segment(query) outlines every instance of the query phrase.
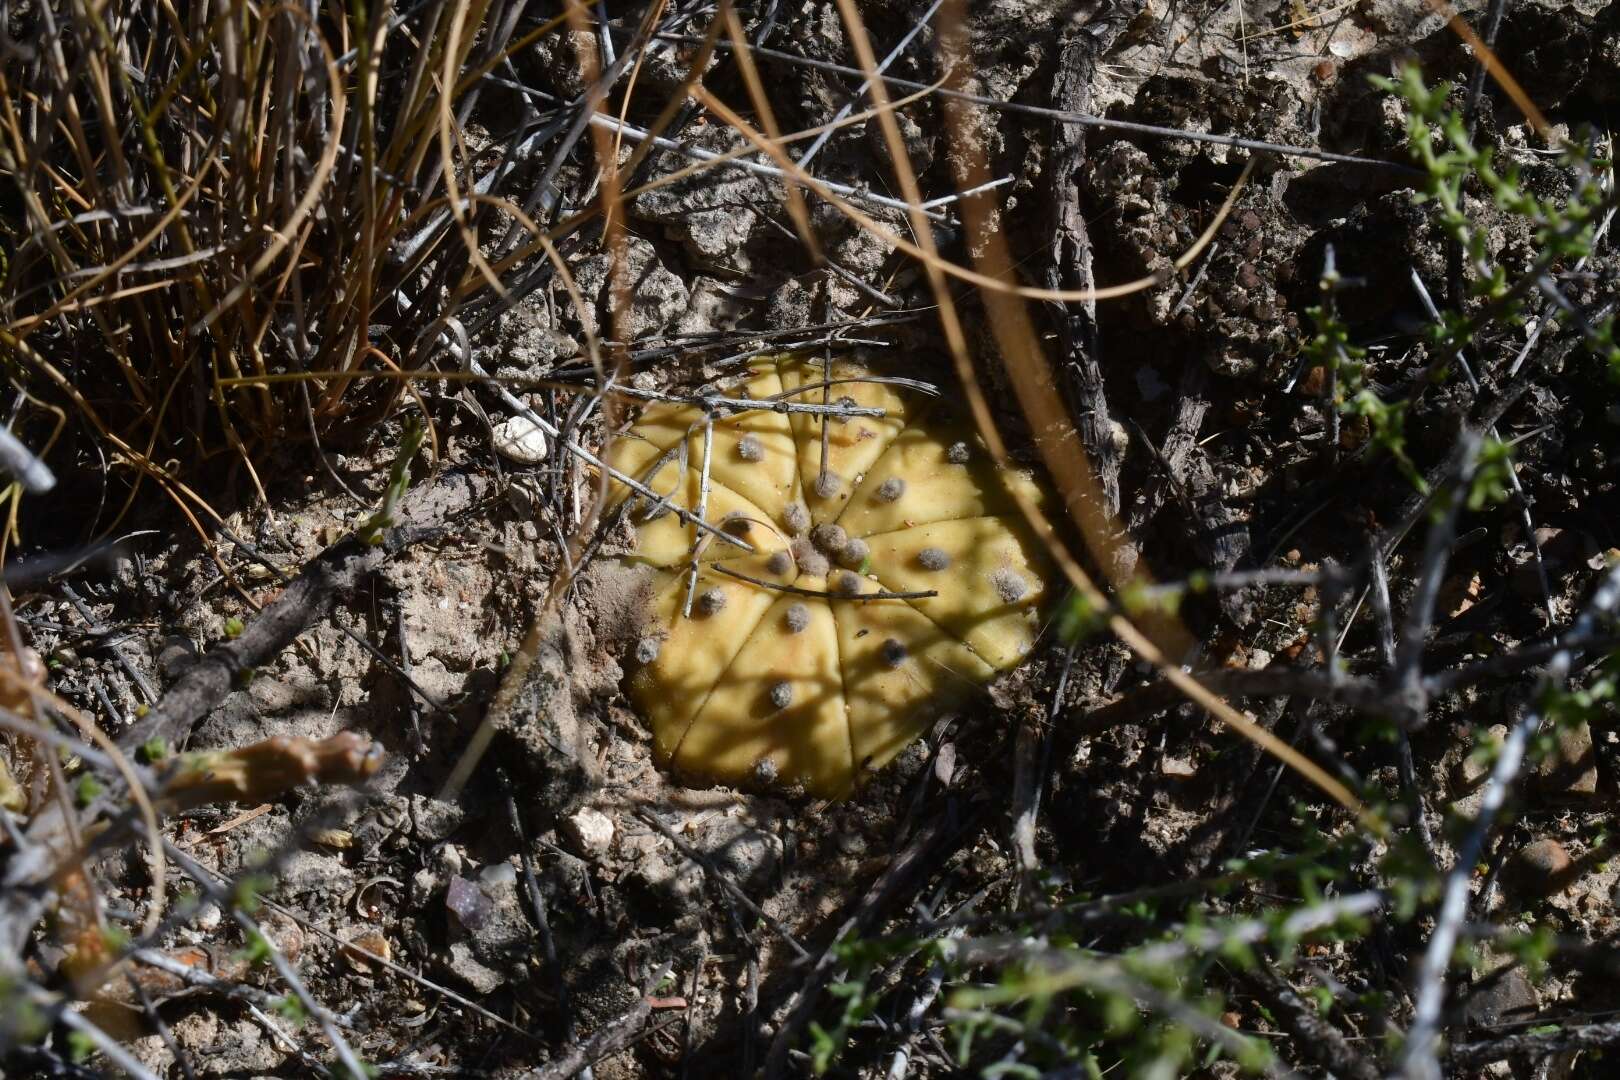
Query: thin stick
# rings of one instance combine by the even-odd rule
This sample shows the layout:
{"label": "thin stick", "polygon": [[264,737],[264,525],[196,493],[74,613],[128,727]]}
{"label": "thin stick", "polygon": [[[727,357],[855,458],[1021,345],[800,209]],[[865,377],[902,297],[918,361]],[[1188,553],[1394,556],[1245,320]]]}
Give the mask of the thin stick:
{"label": "thin stick", "polygon": [[[1419,969],[1413,1018],[1395,1074],[1408,1080],[1439,1080],[1441,1074],[1437,1058],[1440,1024],[1446,993],[1446,976],[1468,908],[1469,891],[1474,869],[1492,826],[1519,771],[1530,736],[1540,728],[1545,713],[1543,702],[1566,683],[1573,661],[1575,650],[1565,647],[1553,655],[1522,718],[1510,729],[1482,792],[1475,820],[1457,850],[1457,859],[1447,877],[1437,923]],[[1566,637],[1591,635],[1599,617],[1609,615],[1620,603],[1620,566],[1609,571]]]}
{"label": "thin stick", "polygon": [[1411,601],[1397,646],[1392,684],[1399,698],[1400,721],[1403,727],[1417,727],[1423,723],[1427,706],[1423,691],[1421,665],[1425,639],[1448,561],[1458,516],[1465,501],[1466,488],[1472,478],[1481,443],[1478,433],[1466,429],[1459,435],[1459,445],[1454,458],[1454,481],[1441,506],[1441,515],[1428,532],[1418,585]]}
{"label": "thin stick", "polygon": [[755,550],[752,545],[695,515],[690,511],[674,504],[645,485],[610,465],[572,439],[563,438],[560,430],[499,384],[468,353],[464,361],[471,371],[486,380],[486,384],[496,391],[509,408],[540,428],[546,435],[569,452],[657,506],[677,515],[682,524],[691,525],[749,553]]}
{"label": "thin stick", "polygon": [[[820,456],[816,487],[819,495],[819,489],[828,474],[828,462],[830,450],[830,421],[824,417],[820,423]],[[832,360],[830,351],[824,351],[822,360],[823,376],[821,396],[822,404],[826,406],[829,402],[832,381]]]}
{"label": "thin stick", "polygon": [[[1529,510],[1530,501],[1524,491],[1516,470],[1510,466],[1506,472],[1520,512],[1520,521],[1531,550],[1543,602],[1543,608],[1550,627],[1555,622],[1549,581],[1539,542],[1536,537],[1534,523]],[[1411,272],[1413,284],[1430,318],[1438,325],[1443,325],[1443,319],[1415,266]],[[1480,384],[1460,347],[1453,353],[1475,394],[1480,391]],[[1488,434],[1494,439],[1501,440],[1497,425],[1493,423],[1487,427]],[[1493,7],[1493,11],[1499,18],[1500,12]]]}
{"label": "thin stick", "polygon": [[262,943],[272,964],[289,989],[317,1022],[342,1063],[354,1077],[362,1077],[368,1075],[359,1059],[340,1031],[334,1015],[310,993],[295,969],[283,953],[244,910],[236,904],[234,898],[214,883],[208,871],[173,844],[165,841],[164,848],[167,855],[207,892],[212,900],[230,913],[231,917],[250,937]]}
{"label": "thin stick", "polygon": [[49,1008],[56,1021],[88,1039],[100,1053],[134,1080],[160,1080],[156,1075],[148,1070],[116,1040],[108,1035],[75,1009],[68,1007],[66,1000],[53,1000],[41,989],[29,982],[27,989],[35,1004]]}
{"label": "thin stick", "polygon": [[[655,136],[643,129],[603,113],[592,113],[589,123],[616,132],[635,142],[647,140],[660,149],[675,152],[700,161],[713,161],[724,156],[719,153],[660,136]],[[904,210],[907,206],[904,202],[833,181],[812,178],[816,185],[851,201],[885,209]],[[747,172],[780,180],[785,184],[807,182],[776,166],[743,158],[734,158],[725,164]],[[930,210],[927,216],[937,223],[949,223],[948,215]]]}
{"label": "thin stick", "polygon": [[[960,90],[940,87],[934,90],[939,96],[967,102],[1010,113],[1033,116],[1065,123],[1238,148],[1331,162],[1379,167],[1412,174],[1423,171],[1405,163],[1330,152],[1317,149],[1209,133],[1184,130],[1018,103]],[[862,69],[755,46],[753,54],[795,65],[847,76],[863,76]],[[903,90],[926,90],[930,85],[890,75],[882,75],[881,81]],[[686,43],[701,40],[689,35],[658,33],[655,38]],[[717,47],[728,48],[722,41]]]}
{"label": "thin stick", "polygon": [[540,932],[542,949],[550,984],[550,989],[562,1017],[563,1034],[570,1044],[578,1038],[568,986],[558,959],[555,936],[551,927],[546,905],[536,877],[520,812],[505,773],[501,770],[499,774],[504,794],[508,818],[518,843],[518,849],[525,888]]}
{"label": "thin stick", "polygon": [[670,827],[649,810],[638,810],[635,816],[651,826],[667,839],[684,855],[696,863],[726,892],[752,915],[757,918],[781,938],[796,954],[800,960],[810,959],[810,954],[789,930],[757,904],[718,867],[707,855],[688,844]]}
{"label": "thin stick", "polygon": [[806,589],[802,587],[771,582],[744,574],[719,563],[712,563],[711,569],[757,586],[791,594],[835,600],[861,602],[879,600],[910,600],[936,597],[939,593],[934,590],[907,592],[892,592],[884,591],[847,595],[830,591]]}
{"label": "thin stick", "polygon": [[[900,57],[938,11],[944,0],[935,0],[877,66],[878,75],[887,71],[894,61]],[[850,99],[834,116],[833,123],[842,120],[852,112],[856,104],[872,85],[874,78],[863,76],[863,80]],[[811,162],[831,136],[833,129],[829,127],[826,131],[822,132],[798,160],[799,165],[808,168]]]}
{"label": "thin stick", "polygon": [[755,411],[766,411],[781,414],[802,414],[881,418],[888,414],[884,408],[833,404],[827,405],[787,401],[782,394],[759,399],[722,397],[707,395],[684,395],[639,389],[627,386],[614,386],[614,392],[639,399],[709,406],[715,409],[736,413]]}
{"label": "thin stick", "polygon": [[[706,517],[708,498],[710,490],[710,474],[713,442],[712,417],[705,413],[703,444],[700,472],[700,484],[697,511],[699,518]],[[700,537],[695,541],[688,576],[686,593],[683,609],[683,618],[690,618],[696,591],[699,568],[697,545],[702,543],[708,538]]]}

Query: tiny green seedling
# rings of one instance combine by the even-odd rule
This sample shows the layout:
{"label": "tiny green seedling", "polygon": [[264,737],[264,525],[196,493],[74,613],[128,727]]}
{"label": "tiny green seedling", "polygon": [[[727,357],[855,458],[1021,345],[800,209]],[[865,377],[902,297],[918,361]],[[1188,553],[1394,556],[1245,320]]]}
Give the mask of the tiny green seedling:
{"label": "tiny green seedling", "polygon": [[659,569],[649,626],[635,648],[631,695],[653,726],[657,757],[686,777],[714,783],[793,785],[822,796],[841,797],[911,743],[939,710],[954,707],[995,675],[1022,662],[1036,640],[1050,575],[1045,551],[1023,522],[1014,492],[1040,504],[1045,495],[1029,475],[998,468],[970,430],[933,402],[908,395],[853,363],[784,357],[758,360],[726,390],[727,396],[883,410],[882,416],[752,410],[712,419],[696,404],[656,403],[609,449],[608,462],[674,506],[720,528],[717,536],[678,512],[615,484],[615,504],[626,502],[638,535],[634,560]]}

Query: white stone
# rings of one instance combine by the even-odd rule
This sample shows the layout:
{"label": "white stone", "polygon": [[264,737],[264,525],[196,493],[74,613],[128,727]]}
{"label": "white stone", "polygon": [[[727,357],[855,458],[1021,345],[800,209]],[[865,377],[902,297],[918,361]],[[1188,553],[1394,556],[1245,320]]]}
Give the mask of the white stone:
{"label": "white stone", "polygon": [[498,453],[510,460],[520,464],[532,465],[541,463],[547,459],[548,444],[545,434],[538,425],[526,417],[519,415],[504,420],[494,426],[494,445]]}
{"label": "white stone", "polygon": [[615,827],[612,819],[600,811],[587,807],[565,817],[562,823],[563,832],[574,848],[582,855],[604,858],[609,852],[615,833]]}
{"label": "white stone", "polygon": [[205,932],[209,932],[218,928],[222,921],[222,912],[219,906],[210,900],[203,903],[193,921],[196,928]]}
{"label": "white stone", "polygon": [[1169,778],[1186,779],[1196,776],[1197,768],[1189,759],[1167,755],[1161,760],[1160,767],[1161,774]]}

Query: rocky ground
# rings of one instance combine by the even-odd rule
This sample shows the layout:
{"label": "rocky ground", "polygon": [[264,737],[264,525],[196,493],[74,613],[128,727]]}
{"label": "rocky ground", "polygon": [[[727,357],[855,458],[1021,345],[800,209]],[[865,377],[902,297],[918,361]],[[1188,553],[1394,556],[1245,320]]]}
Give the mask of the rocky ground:
{"label": "rocky ground", "polygon": [[[267,802],[202,805],[171,818],[166,833],[180,852],[225,876],[271,858],[262,929],[364,1059],[391,1075],[535,1076],[550,1059],[607,1077],[811,1068],[811,1020],[830,1031],[850,998],[826,991],[859,961],[829,948],[840,934],[938,937],[937,919],[1175,886],[1221,873],[1235,857],[1307,857],[1344,872],[1338,891],[1378,876],[1379,843],[1335,855],[1312,842],[1355,830],[1322,794],[1166,688],[1157,672],[1106,635],[1069,652],[1057,635],[974,708],[952,714],[849,801],[682,787],[660,771],[623,687],[647,596],[621,523],[578,538],[594,492],[591,472],[556,447],[513,446],[512,404],[487,388],[424,384],[440,447],[414,485],[448,489],[449,526],[400,550],[190,731],[193,750],[359,731],[387,751],[378,773],[361,788],[303,786]],[[992,100],[1301,149],[1296,155],[1102,125],[1059,128],[1049,116],[973,104],[967,130],[999,188],[1000,228],[1029,283],[1164,279],[1100,305],[1083,336],[1099,380],[1068,374],[1069,400],[1106,406],[1081,427],[1113,481],[1139,566],[1170,582],[1198,571],[1358,566],[1378,537],[1397,614],[1407,610],[1426,564],[1424,514],[1405,540],[1391,529],[1413,512],[1414,489],[1359,417],[1329,417],[1322,368],[1305,362],[1326,251],[1353,284],[1337,300],[1377,390],[1410,397],[1434,359],[1414,271],[1442,307],[1456,300],[1444,236],[1413,195],[1400,102],[1368,81],[1408,61],[1467,86],[1475,63],[1441,17],[1410,3],[1085,6],[1004,0],[968,5],[971,90]],[[609,255],[581,233],[562,247],[584,308],[553,278],[471,337],[481,368],[526,384],[521,401],[595,447],[618,422],[573,390],[595,335],[632,342],[633,387],[682,391],[715,376],[728,356],[798,344],[854,350],[876,368],[953,385],[930,290],[916,263],[815,198],[809,213],[828,264],[807,257],[774,178],[722,168],[635,196],[627,203],[628,306],[614,304]],[[1404,422],[1415,470],[1442,481],[1462,428],[1487,411],[1513,448],[1532,533],[1515,501],[1463,515],[1426,640],[1425,672],[1460,670],[1533,647],[1572,623],[1619,544],[1614,383],[1536,298],[1528,327],[1492,326],[1473,345],[1482,391],[1455,377],[1415,397]],[[401,427],[397,421],[327,437],[327,469],[294,444],[260,462],[268,506],[241,475],[222,485],[219,557],[246,586],[239,594],[167,506],[143,505],[117,558],[15,593],[18,618],[60,695],[94,715],[136,715],[328,547],[371,517],[394,463]],[[1351,672],[1371,671],[1380,647],[1373,609],[1321,580],[1189,597],[1181,612],[1197,643],[1186,662],[1233,676],[1233,703],[1335,773],[1398,805],[1443,868],[1488,785],[1477,733],[1506,738],[1533,686],[1517,667],[1437,698],[1404,763],[1353,700],[1309,697],[1288,675],[1319,667],[1322,613],[1334,612]],[[1482,862],[1475,918],[1504,927],[1546,927],[1569,947],[1548,968],[1524,968],[1487,944],[1457,988],[1454,1043],[1602,1021],[1620,1002],[1603,947],[1616,931],[1611,829],[1620,731],[1612,708],[1557,735]],[[320,1029],[269,1008],[285,991],[274,970],[245,964],[243,929],[212,902],[157,950],[223,981],[208,985],[149,964],[90,1008],[159,1077],[305,1076],[332,1053]],[[1225,992],[1224,1026],[1269,1040],[1280,1059],[1313,1076],[1330,1071],[1282,1000],[1327,988],[1339,1035],[1365,1065],[1410,1018],[1413,967],[1434,922],[1423,914],[1312,950],[1287,989],[1213,964],[1200,976]],[[1598,0],[1499,4],[1498,54],[1561,134],[1613,123],[1620,104],[1620,6]],[[1050,1050],[991,1031],[963,1063],[929,967],[904,952],[878,959],[835,1072],[892,1076],[898,1049],[917,1076],[979,1070]],[[850,98],[859,78],[779,60],[765,49],[840,66],[855,62],[835,4],[743,4],[782,130],[825,124]],[[1470,118],[1540,196],[1567,196],[1570,175],[1493,85]],[[898,195],[875,122],[830,139],[811,169],[866,196]],[[953,191],[951,123],[937,94],[904,109],[901,132],[927,195]],[[984,386],[1018,458],[1037,458],[980,304],[963,297]],[[694,45],[665,39],[647,49],[627,118],[646,126],[680,82]],[[1597,1054],[1566,1046],[1551,1057],[1452,1059],[1446,1075],[1603,1076]],[[1533,228],[1471,189],[1465,203],[1510,276],[1539,255]],[[582,87],[556,34],[515,60],[509,80],[565,97]],[[1620,264],[1606,241],[1583,269],[1562,279],[1577,307],[1611,306]],[[924,18],[924,3],[888,0],[862,7],[880,58]],[[1210,913],[1241,916],[1296,897],[1297,874],[1211,899]],[[146,865],[136,848],[102,866],[113,907],[147,896]],[[515,90],[468,117],[469,145],[499,147],[520,104]],[[929,22],[888,70],[931,84],[942,34]],[[545,719],[490,706],[520,655]],[[1030,307],[1055,362],[1078,364],[1064,310]],[[582,205],[595,179],[581,151],[554,178],[564,204]],[[726,125],[691,118],[680,137],[713,153],[743,145]],[[1184,271],[1173,268],[1253,165],[1213,242]],[[1052,243],[1077,211],[1090,256],[1063,264]],[[452,776],[489,716],[493,742],[464,785]],[[935,229],[948,257],[968,259],[956,206]],[[709,79],[740,110],[749,100],[724,56]],[[1105,949],[1155,936],[1102,921],[1094,929]],[[644,176],[672,174],[687,158],[659,150]],[[903,232],[904,212],[866,201],[863,210]],[[1507,370],[1535,327],[1545,329],[1518,375]],[[1193,1061],[1186,1075],[1228,1075],[1230,1061]],[[608,5],[623,39],[639,13]]]}

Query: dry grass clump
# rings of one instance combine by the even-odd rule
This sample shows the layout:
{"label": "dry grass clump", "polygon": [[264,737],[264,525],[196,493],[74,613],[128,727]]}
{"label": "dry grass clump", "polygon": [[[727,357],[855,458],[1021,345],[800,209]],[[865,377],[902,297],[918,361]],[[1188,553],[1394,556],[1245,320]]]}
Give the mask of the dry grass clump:
{"label": "dry grass clump", "polygon": [[[209,512],[188,486],[200,465],[228,455],[241,463],[263,495],[256,464],[280,440],[322,440],[340,423],[352,431],[386,416],[408,385],[388,372],[429,369],[496,295],[471,240],[492,206],[460,180],[471,154],[461,134],[495,64],[557,24],[555,19],[514,39],[515,20],[494,21],[487,6],[429,3],[407,25],[369,21],[365,4],[330,9],[318,23],[287,5],[170,5],[143,2],[56,12],[46,3],[12,15],[0,79],[0,347],[12,383],[30,402],[18,428],[36,434],[35,452],[48,452],[67,410],[94,431],[114,469],[158,484],[184,506]],[[497,170],[511,170],[515,157],[502,154]]]}

